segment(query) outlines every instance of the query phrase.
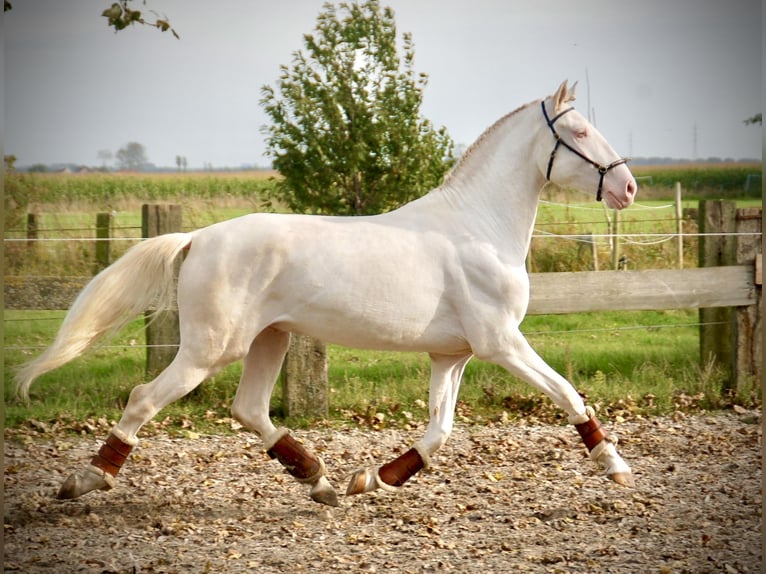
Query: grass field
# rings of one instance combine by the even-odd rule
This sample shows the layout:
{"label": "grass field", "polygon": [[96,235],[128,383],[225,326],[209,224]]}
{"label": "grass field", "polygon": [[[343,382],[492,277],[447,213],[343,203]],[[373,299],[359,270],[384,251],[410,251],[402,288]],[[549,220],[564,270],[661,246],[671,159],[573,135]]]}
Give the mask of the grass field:
{"label": "grass field", "polygon": [[[527,317],[522,328],[540,354],[598,407],[617,417],[670,412],[679,408],[718,408],[735,401],[746,404],[760,402],[759,388],[745,389],[737,398],[720,395],[721,375],[699,364],[697,314],[696,310],[667,312],[611,313]],[[40,214],[40,238],[93,237],[96,212],[113,212],[114,236],[127,239],[112,243],[115,258],[140,236],[140,204],[163,200],[183,205],[183,228],[192,229],[261,209],[274,174],[257,172],[248,174],[82,175],[25,174],[9,185],[18,202],[15,224],[5,237],[23,239],[26,208]],[[51,341],[64,312],[40,312],[5,312],[4,319],[6,425],[14,426],[29,420],[55,421],[76,431],[84,420],[116,419],[132,387],[144,381],[143,323],[137,321],[113,342],[37,381],[29,407],[13,400],[12,370]],[[421,424],[425,420],[429,366],[425,355],[379,353],[330,347],[331,421],[350,420],[371,424]],[[718,182],[715,188],[696,189],[696,195],[737,195],[746,170],[761,172],[759,166],[716,167],[718,176],[682,173],[669,168],[635,169],[636,175],[651,171],[654,183],[637,205],[621,214],[621,249],[631,269],[676,267],[674,240],[657,236],[675,232],[675,222],[665,182],[683,176]],[[548,189],[539,211],[530,263],[531,271],[573,271],[592,268],[591,245],[575,239],[549,239],[549,235],[608,234],[611,214],[589,196]],[[476,361],[468,364],[457,416],[474,421],[520,415],[554,419],[559,415],[541,395],[496,367]],[[234,364],[158,417],[173,429],[226,430],[231,421],[228,410],[239,375],[239,364]],[[5,244],[5,273],[28,275],[79,275],[91,273],[95,259],[93,242],[41,242],[29,250],[24,242]],[[685,241],[685,266],[696,266],[696,239]],[[609,246],[605,238],[596,245],[602,268],[608,268]],[[760,198],[738,199],[741,205],[761,205]],[[696,207],[695,194],[686,194],[684,207]],[[280,391],[277,387],[272,408],[279,415]],[[694,232],[695,223],[688,221],[684,230]],[[6,204],[6,221],[14,219]],[[656,234],[651,238],[641,238],[642,233]]]}
{"label": "grass field", "polygon": [[[716,408],[725,402],[720,400],[720,377],[699,368],[696,313],[691,311],[612,313],[527,317],[522,328],[537,351],[597,406],[608,412],[624,411],[624,415],[671,412],[686,400],[701,408]],[[133,386],[145,381],[145,354],[142,321],[133,322],[116,340],[39,379],[33,387],[30,406],[16,402],[11,381],[15,367],[41,351],[52,339],[65,313],[53,311],[8,311],[5,317],[5,391],[6,425],[13,427],[30,419],[77,425],[79,421],[117,418]],[[372,352],[329,346],[331,418],[380,424],[379,414],[383,414],[390,425],[425,421],[429,370],[428,358],[425,354]],[[471,420],[523,416],[555,418],[558,414],[541,394],[492,365],[473,360],[467,368],[461,392],[460,415]],[[204,429],[215,425],[215,421],[226,421],[241,367],[237,362],[206,382],[189,397],[167,408],[159,417],[180,428],[193,424]],[[273,400],[273,412],[280,414],[281,391],[278,385]]]}

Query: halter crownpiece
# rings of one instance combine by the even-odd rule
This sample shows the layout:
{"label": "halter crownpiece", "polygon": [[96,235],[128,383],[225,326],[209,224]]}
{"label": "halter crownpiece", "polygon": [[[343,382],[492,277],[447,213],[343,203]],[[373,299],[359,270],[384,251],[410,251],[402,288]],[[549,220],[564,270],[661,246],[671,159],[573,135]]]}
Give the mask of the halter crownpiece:
{"label": "halter crownpiece", "polygon": [[553,149],[550,155],[546,175],[546,180],[550,182],[550,176],[553,166],[555,156],[559,146],[562,145],[573,153],[592,165],[597,169],[600,175],[599,183],[596,196],[597,201],[602,201],[602,188],[604,178],[608,171],[617,166],[628,162],[630,158],[620,158],[605,166],[591,159],[563,140],[554,128],[554,123],[560,118],[567,113],[575,109],[572,107],[568,108],[559,113],[551,119],[548,115],[545,105],[544,99],[541,103],[542,111],[547,124],[551,131],[556,141]]}

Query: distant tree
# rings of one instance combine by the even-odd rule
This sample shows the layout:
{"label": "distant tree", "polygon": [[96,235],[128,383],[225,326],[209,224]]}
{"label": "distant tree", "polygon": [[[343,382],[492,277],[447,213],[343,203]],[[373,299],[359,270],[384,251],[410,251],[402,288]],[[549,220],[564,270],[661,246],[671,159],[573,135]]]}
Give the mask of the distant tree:
{"label": "distant tree", "polygon": [[119,149],[116,154],[116,158],[118,163],[118,167],[123,170],[134,171],[138,171],[148,162],[145,148],[142,144],[135,142],[129,142],[126,146]]}
{"label": "distant tree", "polygon": [[188,164],[186,156],[182,156],[181,161],[182,168],[185,173],[187,170],[187,166]]}
{"label": "distant tree", "polygon": [[182,161],[182,157],[179,155],[177,155],[175,159],[177,167],[177,171],[179,172],[181,171]]}
{"label": "distant tree", "polygon": [[97,157],[101,160],[103,168],[106,168],[107,163],[113,159],[114,155],[112,151],[108,149],[102,149],[97,152]]}
{"label": "distant tree", "polygon": [[339,214],[370,214],[389,210],[421,195],[441,182],[452,161],[453,142],[444,128],[437,130],[419,113],[428,76],[413,71],[414,50],[411,35],[402,36],[403,60],[397,54],[397,34],[392,8],[381,8],[377,0],[342,5],[338,9],[326,3],[316,25],[316,33],[303,35],[306,54],[300,51],[293,53],[292,67],[282,66],[276,90],[270,86],[263,86],[261,102],[272,123],[262,129],[267,137],[267,152],[273,159],[273,165],[283,176],[274,193],[294,211]]}
{"label": "distant tree", "polygon": [[743,121],[746,125],[750,125],[755,124],[762,125],[762,113],[758,113],[753,116]]}

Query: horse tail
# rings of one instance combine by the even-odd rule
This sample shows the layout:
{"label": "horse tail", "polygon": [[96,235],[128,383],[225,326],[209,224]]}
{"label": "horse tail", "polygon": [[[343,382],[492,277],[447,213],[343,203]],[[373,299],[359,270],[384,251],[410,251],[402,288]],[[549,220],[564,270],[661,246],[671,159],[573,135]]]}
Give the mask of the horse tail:
{"label": "horse tail", "polygon": [[28,401],[29,387],[36,378],[71,361],[97,342],[119,331],[138,314],[152,307],[157,311],[172,308],[175,301],[175,270],[174,261],[179,253],[190,245],[192,235],[188,233],[172,233],[151,238],[132,247],[121,258],[94,277],[82,290],[70,308],[54,341],[41,355],[22,366],[16,374],[17,395]]}

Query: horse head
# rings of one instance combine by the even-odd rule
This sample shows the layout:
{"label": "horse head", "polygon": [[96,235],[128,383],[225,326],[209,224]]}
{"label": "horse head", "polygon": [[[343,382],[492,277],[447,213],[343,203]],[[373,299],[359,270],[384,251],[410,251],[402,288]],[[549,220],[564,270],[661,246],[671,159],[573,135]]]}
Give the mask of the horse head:
{"label": "horse head", "polygon": [[633,203],[637,190],[637,184],[626,164],[628,160],[619,156],[599,131],[568,103],[575,100],[576,83],[570,87],[565,80],[553,96],[547,98],[541,103],[543,121],[547,123],[542,145],[547,151],[552,144],[552,151],[541,154],[540,165],[547,179],[560,186],[581,190],[596,190],[597,201],[604,198],[607,205],[614,209],[623,209]]}

